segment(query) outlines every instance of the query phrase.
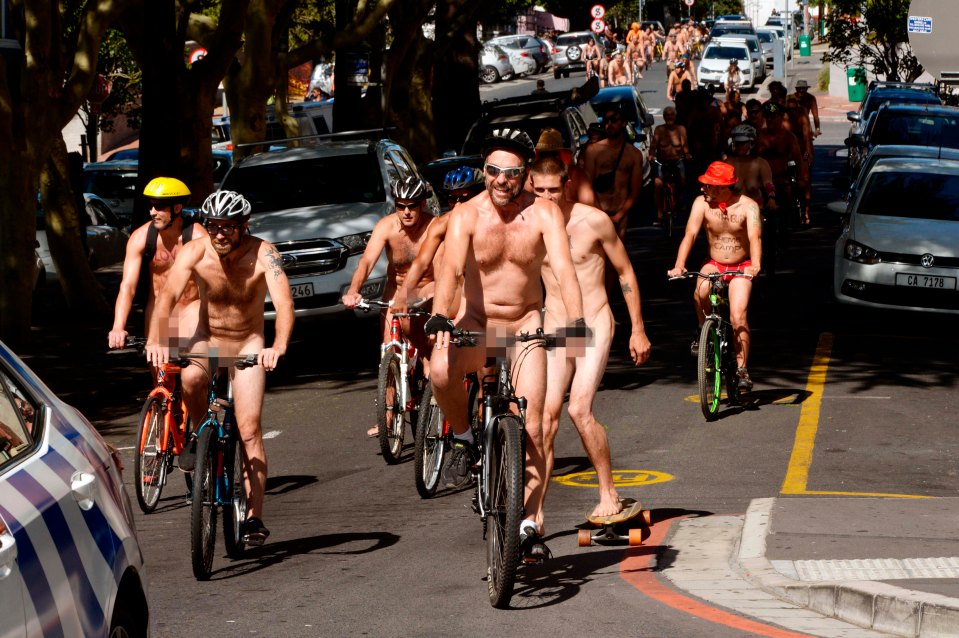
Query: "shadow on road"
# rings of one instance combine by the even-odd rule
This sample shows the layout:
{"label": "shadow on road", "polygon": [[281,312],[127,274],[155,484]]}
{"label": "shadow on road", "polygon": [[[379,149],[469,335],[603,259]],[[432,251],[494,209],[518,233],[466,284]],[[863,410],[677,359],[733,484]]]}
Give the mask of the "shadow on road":
{"label": "shadow on road", "polygon": [[284,494],[290,492],[318,483],[318,478],[313,475],[286,475],[284,476],[276,476],[267,478],[266,485],[266,494],[274,496]]}

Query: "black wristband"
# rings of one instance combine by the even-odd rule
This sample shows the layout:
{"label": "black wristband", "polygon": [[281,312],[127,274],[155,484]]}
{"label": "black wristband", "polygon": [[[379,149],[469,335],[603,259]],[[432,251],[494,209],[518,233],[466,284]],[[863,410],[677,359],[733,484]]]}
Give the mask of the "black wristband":
{"label": "black wristband", "polygon": [[434,314],[428,319],[424,325],[424,332],[427,336],[431,336],[441,332],[453,332],[455,327],[452,321],[444,315],[440,314]]}

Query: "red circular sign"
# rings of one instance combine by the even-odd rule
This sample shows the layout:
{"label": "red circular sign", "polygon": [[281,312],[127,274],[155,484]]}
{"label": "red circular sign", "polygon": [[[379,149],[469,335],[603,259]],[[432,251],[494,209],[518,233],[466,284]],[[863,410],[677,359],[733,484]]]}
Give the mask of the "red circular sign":
{"label": "red circular sign", "polygon": [[111,88],[111,83],[104,75],[98,74],[93,81],[87,100],[92,103],[102,103],[109,96]]}
{"label": "red circular sign", "polygon": [[591,7],[590,13],[591,17],[595,19],[600,19],[604,17],[606,12],[605,7],[599,4],[597,4]]}

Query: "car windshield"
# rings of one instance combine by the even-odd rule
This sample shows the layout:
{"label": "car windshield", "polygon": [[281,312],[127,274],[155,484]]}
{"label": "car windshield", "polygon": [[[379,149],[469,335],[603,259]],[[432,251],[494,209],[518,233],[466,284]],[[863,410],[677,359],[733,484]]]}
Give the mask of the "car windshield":
{"label": "car windshield", "polygon": [[892,104],[942,104],[937,96],[930,92],[918,90],[901,93],[879,92],[869,97],[868,102],[864,107],[862,119],[865,120],[883,104],[887,103]]}
{"label": "car windshield", "polygon": [[331,156],[300,161],[282,162],[236,167],[228,173],[221,188],[240,192],[250,201],[254,214],[294,208],[353,203],[372,203],[385,201],[385,193],[380,169],[375,154],[360,154]]}
{"label": "car windshield", "polygon": [[566,148],[570,148],[572,142],[568,138],[568,128],[558,114],[554,113],[540,114],[521,116],[501,117],[493,119],[484,125],[478,125],[474,126],[464,147],[464,155],[481,153],[482,142],[492,129],[507,128],[517,128],[523,130],[534,141],[538,140],[543,129],[549,127],[559,130],[562,134]]}
{"label": "car windshield", "polygon": [[925,114],[880,112],[870,138],[871,145],[888,144],[926,146],[940,146],[948,148],[959,148],[959,119],[955,116]]}
{"label": "car windshield", "polygon": [[560,35],[556,41],[557,46],[567,46],[575,44],[584,44],[591,39],[589,35],[585,34],[580,34],[576,35]]}
{"label": "car windshield", "polygon": [[598,118],[602,118],[603,114],[607,111],[610,106],[621,109],[627,121],[636,125],[639,123],[639,115],[637,111],[636,103],[632,100],[612,100],[604,101],[595,99],[590,102],[592,107]]}
{"label": "car windshield", "polygon": [[885,171],[875,172],[869,179],[855,213],[862,215],[876,215],[959,222],[959,174],[948,174],[910,171]]}
{"label": "car windshield", "polygon": [[761,31],[756,34],[759,40],[764,43],[769,43],[773,42],[774,37],[773,33],[769,32],[763,32]]}
{"label": "car windshield", "polygon": [[86,170],[83,174],[83,192],[93,193],[103,198],[116,199],[132,198],[136,195],[137,170],[126,171],[108,170],[101,171],[95,170]]}
{"label": "car windshield", "polygon": [[750,57],[745,47],[719,46],[713,46],[707,48],[704,54],[704,59],[715,59],[728,60],[733,59],[746,60]]}

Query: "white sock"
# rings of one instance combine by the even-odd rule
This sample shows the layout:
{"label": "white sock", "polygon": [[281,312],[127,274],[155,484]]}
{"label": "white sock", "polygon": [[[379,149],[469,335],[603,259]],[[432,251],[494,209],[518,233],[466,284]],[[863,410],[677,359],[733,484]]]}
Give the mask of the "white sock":
{"label": "white sock", "polygon": [[470,443],[474,443],[474,437],[471,429],[467,429],[467,431],[461,434],[454,434],[454,439],[457,440],[464,441]]}
{"label": "white sock", "polygon": [[538,527],[535,521],[531,519],[524,519],[519,526],[521,538],[524,538],[530,534],[530,531],[535,534],[538,534]]}

